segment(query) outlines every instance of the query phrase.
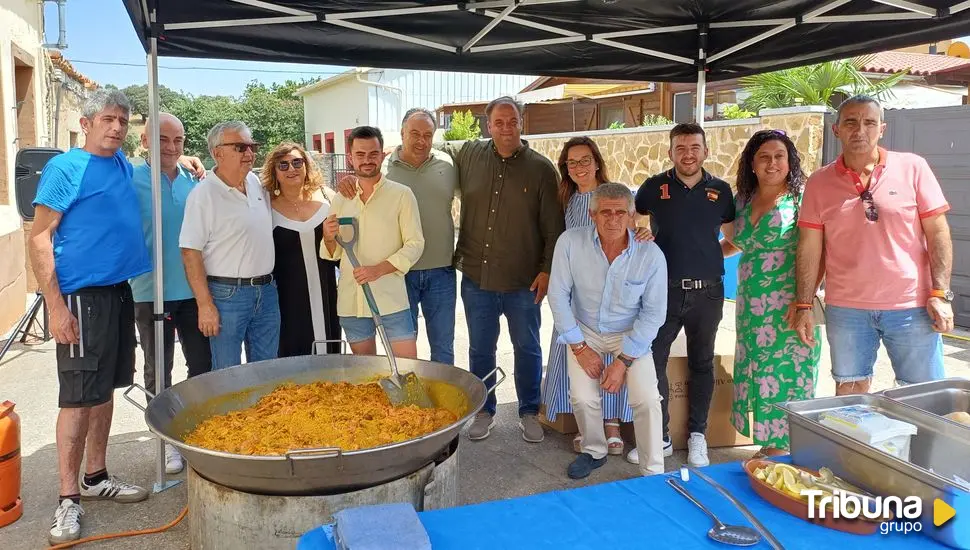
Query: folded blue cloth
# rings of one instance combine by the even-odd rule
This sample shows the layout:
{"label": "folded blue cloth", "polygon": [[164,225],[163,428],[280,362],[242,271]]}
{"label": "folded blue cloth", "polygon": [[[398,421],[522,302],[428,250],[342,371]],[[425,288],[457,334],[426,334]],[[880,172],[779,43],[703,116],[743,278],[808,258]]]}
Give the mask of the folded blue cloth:
{"label": "folded blue cloth", "polygon": [[399,503],[359,507],[341,511],[334,514],[334,542],[338,550],[431,550],[430,540],[413,506],[409,503]]}

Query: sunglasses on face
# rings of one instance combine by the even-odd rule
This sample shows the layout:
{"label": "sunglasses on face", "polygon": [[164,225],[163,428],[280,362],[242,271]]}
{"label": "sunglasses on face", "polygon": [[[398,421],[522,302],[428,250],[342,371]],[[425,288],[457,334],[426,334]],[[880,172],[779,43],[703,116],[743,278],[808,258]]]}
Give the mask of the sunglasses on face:
{"label": "sunglasses on face", "polygon": [[577,161],[573,160],[569,160],[565,163],[568,169],[574,169],[578,167],[587,167],[591,165],[594,159],[590,156],[586,156]]}
{"label": "sunglasses on face", "polygon": [[254,154],[258,152],[259,144],[255,143],[249,143],[235,142],[233,143],[224,143],[219,146],[226,146],[233,147],[237,153],[243,153],[250,149]]}
{"label": "sunglasses on face", "polygon": [[860,194],[860,199],[862,200],[865,207],[865,218],[871,222],[876,222],[878,219],[878,213],[871,192],[867,189]]}
{"label": "sunglasses on face", "polygon": [[281,160],[277,162],[277,169],[281,171],[285,172],[289,171],[291,167],[296,170],[298,170],[304,166],[304,160],[300,158],[289,160]]}

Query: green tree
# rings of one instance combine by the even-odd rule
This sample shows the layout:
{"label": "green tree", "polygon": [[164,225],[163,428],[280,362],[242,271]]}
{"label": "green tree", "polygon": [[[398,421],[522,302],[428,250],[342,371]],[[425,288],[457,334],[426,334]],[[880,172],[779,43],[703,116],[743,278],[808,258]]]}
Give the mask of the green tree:
{"label": "green tree", "polygon": [[[144,84],[140,85],[131,85],[120,90],[128,97],[132,105],[132,114],[136,114],[142,117],[142,122],[146,121],[150,115],[149,104],[149,97],[147,85]],[[165,111],[170,110],[175,103],[185,96],[181,93],[170,89],[164,86],[159,86],[159,94],[160,110]]]}
{"label": "green tree", "polygon": [[245,122],[251,128],[254,140],[265,147],[256,158],[261,163],[267,151],[284,141],[291,141],[302,144],[305,142],[304,112],[302,99],[294,96],[293,92],[300,85],[291,81],[282,85],[274,84],[270,86],[255,82],[251,82],[246,89],[239,107],[239,119]]}
{"label": "green tree", "polygon": [[832,104],[833,96],[838,92],[845,92],[853,95],[864,93],[878,98],[891,97],[891,90],[909,71],[898,72],[878,82],[871,81],[863,74],[862,69],[869,57],[862,57],[849,60],[840,60],[743,77],[739,81],[743,89],[750,94],[742,103],[744,109],[756,112],[766,108],[778,108],[802,105],[820,105],[830,107],[836,107]]}
{"label": "green tree", "polygon": [[126,157],[131,158],[135,156],[135,152],[140,144],[140,138],[130,132],[126,137],[122,145],[122,151]]}
{"label": "green tree", "polygon": [[169,112],[181,120],[185,130],[185,154],[205,159],[210,159],[207,143],[207,134],[214,125],[220,122],[241,119],[241,111],[239,102],[233,98],[226,96],[204,96],[186,96],[169,108]]}
{"label": "green tree", "polygon": [[[176,92],[164,87],[159,89],[160,107],[180,119],[185,129],[185,154],[208,160],[207,164],[211,166],[213,162],[208,151],[207,136],[210,129],[219,122],[237,120],[245,122],[252,130],[254,140],[264,146],[257,158],[257,164],[262,163],[267,151],[285,140],[304,144],[305,138],[303,100],[295,95],[296,90],[312,81],[289,81],[267,85],[254,81],[249,83],[240,97],[203,95],[197,96]],[[133,113],[148,118],[147,89],[146,85],[132,85],[123,90],[133,103]]]}
{"label": "green tree", "polygon": [[481,137],[481,131],[478,119],[469,111],[461,112],[456,110],[452,115],[450,128],[445,132],[443,137],[447,141],[473,140]]}

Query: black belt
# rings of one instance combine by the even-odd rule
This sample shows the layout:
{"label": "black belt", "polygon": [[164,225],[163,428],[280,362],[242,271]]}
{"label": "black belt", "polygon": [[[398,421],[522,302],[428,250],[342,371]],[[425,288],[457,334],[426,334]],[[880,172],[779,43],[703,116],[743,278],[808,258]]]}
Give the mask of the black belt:
{"label": "black belt", "polygon": [[692,279],[669,279],[669,286],[681,289],[686,291],[702,289],[723,284],[721,279],[712,280]]}
{"label": "black belt", "polygon": [[268,284],[273,281],[273,275],[271,274],[247,278],[234,278],[230,277],[208,276],[207,280],[211,282],[236,286],[260,286]]}

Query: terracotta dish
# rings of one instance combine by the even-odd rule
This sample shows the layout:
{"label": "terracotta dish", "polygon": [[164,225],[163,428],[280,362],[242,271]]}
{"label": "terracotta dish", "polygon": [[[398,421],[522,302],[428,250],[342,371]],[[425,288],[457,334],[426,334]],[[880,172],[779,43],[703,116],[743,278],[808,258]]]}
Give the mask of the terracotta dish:
{"label": "terracotta dish", "polygon": [[[872,520],[862,517],[857,519],[833,518],[831,513],[827,512],[824,519],[808,519],[808,501],[794,497],[758,479],[754,474],[756,470],[774,463],[774,461],[759,459],[750,459],[743,462],[742,466],[754,491],[771,504],[805,521],[828,528],[853,534],[866,535],[874,534],[879,528],[881,521]],[[792,465],[796,468],[815,476],[820,475],[817,471]]]}

